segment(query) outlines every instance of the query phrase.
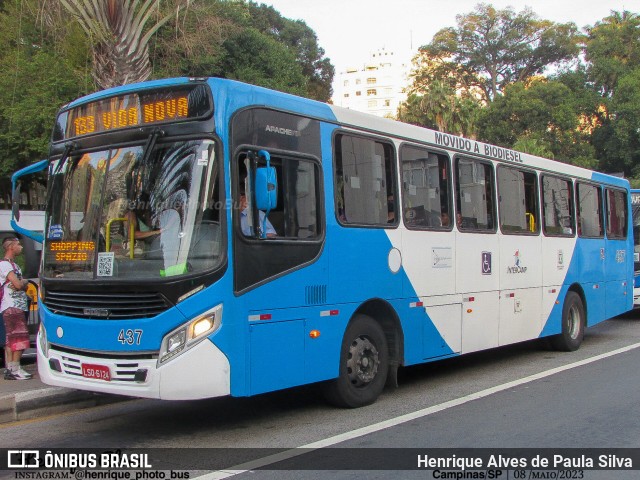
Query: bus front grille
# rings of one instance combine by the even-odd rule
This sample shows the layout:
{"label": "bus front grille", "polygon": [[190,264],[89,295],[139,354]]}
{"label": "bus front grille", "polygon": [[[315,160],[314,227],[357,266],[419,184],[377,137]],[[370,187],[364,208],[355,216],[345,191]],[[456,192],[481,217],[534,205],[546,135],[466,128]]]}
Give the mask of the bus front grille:
{"label": "bus front grille", "polygon": [[80,318],[112,320],[125,319],[136,319],[153,317],[167,310],[170,306],[169,302],[159,293],[153,292],[108,292],[104,293],[92,292],[58,291],[47,291],[45,292],[44,305],[55,313]]}
{"label": "bus front grille", "polygon": [[[140,365],[138,363],[126,362],[117,363],[112,361],[113,365],[109,365],[111,378],[110,381],[117,382],[134,382],[136,373],[140,369]],[[63,373],[70,376],[83,377],[82,368],[82,358],[76,357],[61,355]]]}
{"label": "bus front grille", "polygon": [[64,347],[54,344],[50,344],[49,355],[49,365],[57,365],[56,368],[51,367],[52,371],[74,379],[88,379],[92,381],[102,382],[106,379],[97,380],[90,377],[86,377],[83,372],[83,365],[90,367],[102,367],[109,370],[108,382],[112,384],[129,385],[137,385],[148,384],[150,380],[148,373],[156,364],[158,354],[151,352],[146,352],[138,354],[129,354],[125,355],[111,352],[105,353],[77,350]]}

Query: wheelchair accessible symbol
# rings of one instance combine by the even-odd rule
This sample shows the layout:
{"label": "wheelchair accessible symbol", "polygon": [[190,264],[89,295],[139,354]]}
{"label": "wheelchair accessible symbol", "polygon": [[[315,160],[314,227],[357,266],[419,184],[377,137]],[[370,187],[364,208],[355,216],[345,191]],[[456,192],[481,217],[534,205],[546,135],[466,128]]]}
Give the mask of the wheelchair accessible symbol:
{"label": "wheelchair accessible symbol", "polygon": [[491,275],[492,271],[492,256],[491,252],[481,252],[482,258],[482,274],[485,275]]}

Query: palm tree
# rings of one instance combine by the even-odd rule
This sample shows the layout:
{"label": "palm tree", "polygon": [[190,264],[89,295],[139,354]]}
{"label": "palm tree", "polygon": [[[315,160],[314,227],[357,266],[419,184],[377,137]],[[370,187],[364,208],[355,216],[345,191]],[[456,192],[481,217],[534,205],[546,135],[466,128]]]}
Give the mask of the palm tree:
{"label": "palm tree", "polygon": [[452,127],[455,104],[455,91],[443,81],[436,80],[430,84],[422,99],[421,106],[426,115],[432,119],[436,124],[439,131],[453,133],[451,127]]}
{"label": "palm tree", "polygon": [[149,40],[175,13],[164,16],[144,33],[144,28],[154,11],[159,6],[160,0],[144,0],[140,6],[140,0],[60,0],[63,5],[75,18],[86,32],[92,42],[93,62],[93,76],[99,88],[107,88],[145,80],[151,75],[151,65],[148,48]]}

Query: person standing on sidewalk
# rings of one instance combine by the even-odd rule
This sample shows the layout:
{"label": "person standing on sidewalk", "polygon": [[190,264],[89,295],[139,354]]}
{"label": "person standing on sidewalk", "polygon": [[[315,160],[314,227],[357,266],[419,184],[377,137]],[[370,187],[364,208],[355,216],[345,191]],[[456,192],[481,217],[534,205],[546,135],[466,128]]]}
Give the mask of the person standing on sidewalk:
{"label": "person standing on sidewalk", "polygon": [[26,291],[29,282],[23,278],[21,270],[14,262],[15,258],[22,252],[22,245],[17,237],[8,237],[3,240],[2,245],[5,253],[4,257],[0,262],[0,283],[2,290],[2,299],[0,303],[0,312],[3,317],[6,333],[5,357],[6,363],[5,380],[26,380],[32,378],[31,374],[22,369],[20,362],[23,351],[29,347],[29,334],[26,319],[26,313],[28,309],[28,302]]}

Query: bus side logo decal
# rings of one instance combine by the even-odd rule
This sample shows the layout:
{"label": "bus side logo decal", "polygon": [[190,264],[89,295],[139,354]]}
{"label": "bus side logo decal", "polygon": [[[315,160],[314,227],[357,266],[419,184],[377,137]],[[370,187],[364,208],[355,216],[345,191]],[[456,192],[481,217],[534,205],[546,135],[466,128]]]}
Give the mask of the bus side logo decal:
{"label": "bus side logo decal", "polygon": [[564,269],[564,257],[563,250],[561,249],[557,251],[557,269],[560,270]]}
{"label": "bus side logo decal", "polygon": [[521,265],[521,255],[519,250],[516,250],[514,254],[514,266],[510,267],[507,267],[507,273],[515,274],[526,273],[527,269],[527,267]]}

